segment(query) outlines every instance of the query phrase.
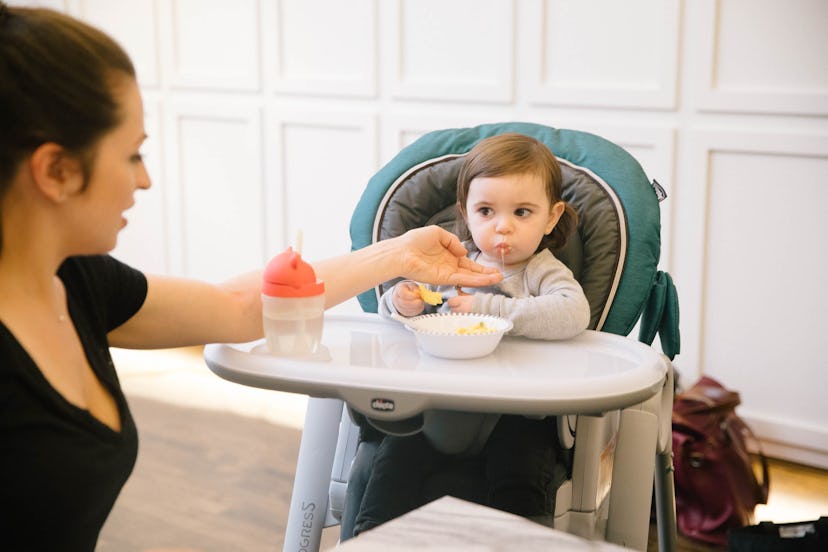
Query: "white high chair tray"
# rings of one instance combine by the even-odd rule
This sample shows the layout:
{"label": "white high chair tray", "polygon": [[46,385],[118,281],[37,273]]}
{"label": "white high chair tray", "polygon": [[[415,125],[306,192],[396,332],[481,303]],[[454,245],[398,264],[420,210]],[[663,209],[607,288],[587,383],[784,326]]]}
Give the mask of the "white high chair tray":
{"label": "white high chair tray", "polygon": [[534,415],[597,414],[639,403],[651,397],[662,388],[668,368],[657,351],[631,339],[607,333],[588,331],[573,339],[561,341],[542,341],[506,336],[492,354],[477,359],[449,360],[433,357],[417,349],[414,336],[400,324],[372,314],[349,315],[327,314],[324,321],[321,352],[314,357],[298,358],[277,357],[267,353],[263,340],[242,344],[207,344],[204,355],[209,368],[220,377],[244,385],[344,400],[353,408],[375,419],[402,420],[432,408]]}

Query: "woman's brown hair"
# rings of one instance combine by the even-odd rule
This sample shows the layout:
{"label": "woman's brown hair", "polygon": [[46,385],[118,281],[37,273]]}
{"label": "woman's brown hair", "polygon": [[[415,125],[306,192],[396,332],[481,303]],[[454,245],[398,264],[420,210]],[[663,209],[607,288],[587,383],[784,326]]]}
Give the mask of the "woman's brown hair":
{"label": "woman's brown hair", "polygon": [[101,137],[120,123],[121,114],[113,91],[127,77],[135,79],[134,66],[125,51],[111,38],[99,30],[71,17],[53,10],[16,7],[12,8],[0,1],[0,144],[0,199],[4,195],[22,160],[41,145],[48,142],[58,143],[80,161],[86,183],[90,175],[97,145]]}
{"label": "woman's brown hair", "polygon": [[[505,133],[484,139],[476,144],[466,156],[457,178],[457,202],[458,216],[456,226],[457,235],[464,240],[470,239],[470,233],[465,223],[467,197],[472,180],[478,177],[494,177],[518,174],[531,174],[540,176],[545,184],[546,193],[551,205],[562,201],[562,179],[560,166],[554,155],[547,146],[532,137],[516,133]],[[565,211],[552,231],[542,239],[537,251],[548,248],[553,251],[563,247],[572,231],[577,227],[577,213],[572,206],[565,202]]]}

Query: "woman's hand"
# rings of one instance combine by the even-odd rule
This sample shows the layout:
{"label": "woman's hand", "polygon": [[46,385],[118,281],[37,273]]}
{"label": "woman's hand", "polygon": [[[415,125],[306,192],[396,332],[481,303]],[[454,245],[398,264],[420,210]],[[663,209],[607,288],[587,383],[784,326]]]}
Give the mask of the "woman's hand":
{"label": "woman's hand", "polygon": [[433,284],[461,285],[468,287],[479,287],[492,285],[501,281],[503,276],[497,268],[484,267],[465,257],[466,251],[456,236],[436,225],[412,230],[400,236],[375,243],[339,257],[313,263],[318,278],[326,283],[326,309],[331,307],[381,283],[397,277]]}
{"label": "woman's hand", "polygon": [[440,285],[460,285],[468,287],[478,287],[492,285],[502,280],[502,275],[498,269],[493,267],[485,267],[474,262],[465,256],[467,251],[455,235],[437,226],[430,226],[409,231],[395,239],[400,241],[402,266],[400,272],[401,276],[417,281]]}

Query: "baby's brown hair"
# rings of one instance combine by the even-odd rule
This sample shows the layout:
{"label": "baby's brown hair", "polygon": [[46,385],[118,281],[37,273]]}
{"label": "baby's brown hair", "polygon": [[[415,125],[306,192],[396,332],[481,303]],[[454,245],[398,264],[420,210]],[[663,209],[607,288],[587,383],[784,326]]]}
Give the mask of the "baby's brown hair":
{"label": "baby's brown hair", "polygon": [[538,175],[545,184],[546,193],[551,205],[561,202],[565,204],[565,210],[553,230],[541,240],[537,252],[547,248],[553,251],[563,247],[572,231],[577,227],[578,217],[574,208],[562,200],[562,179],[560,166],[555,156],[546,145],[532,137],[517,133],[505,133],[480,140],[467,154],[459,173],[457,181],[457,203],[458,217],[456,223],[456,232],[462,240],[470,239],[470,233],[465,223],[467,198],[472,179],[479,177],[494,177],[518,174],[529,174]]}

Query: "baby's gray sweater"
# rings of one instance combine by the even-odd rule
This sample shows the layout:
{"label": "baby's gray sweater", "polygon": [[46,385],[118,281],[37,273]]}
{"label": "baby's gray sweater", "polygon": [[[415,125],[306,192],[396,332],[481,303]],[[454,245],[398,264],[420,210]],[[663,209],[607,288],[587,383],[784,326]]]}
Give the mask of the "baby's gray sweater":
{"label": "baby's gray sweater", "polygon": [[[571,271],[548,250],[544,250],[531,257],[523,268],[504,274],[504,279],[495,286],[464,289],[465,293],[474,293],[472,312],[479,314],[488,314],[510,319],[514,326],[508,335],[518,335],[536,339],[554,340],[565,339],[578,335],[588,326],[590,318],[589,305],[580,285],[574,278]],[[443,294],[444,303],[435,307],[426,304],[426,312],[450,312],[446,300],[457,293],[453,286],[428,287]],[[396,313],[392,300],[392,289],[381,296],[379,311],[381,315],[390,318],[392,313]]]}

